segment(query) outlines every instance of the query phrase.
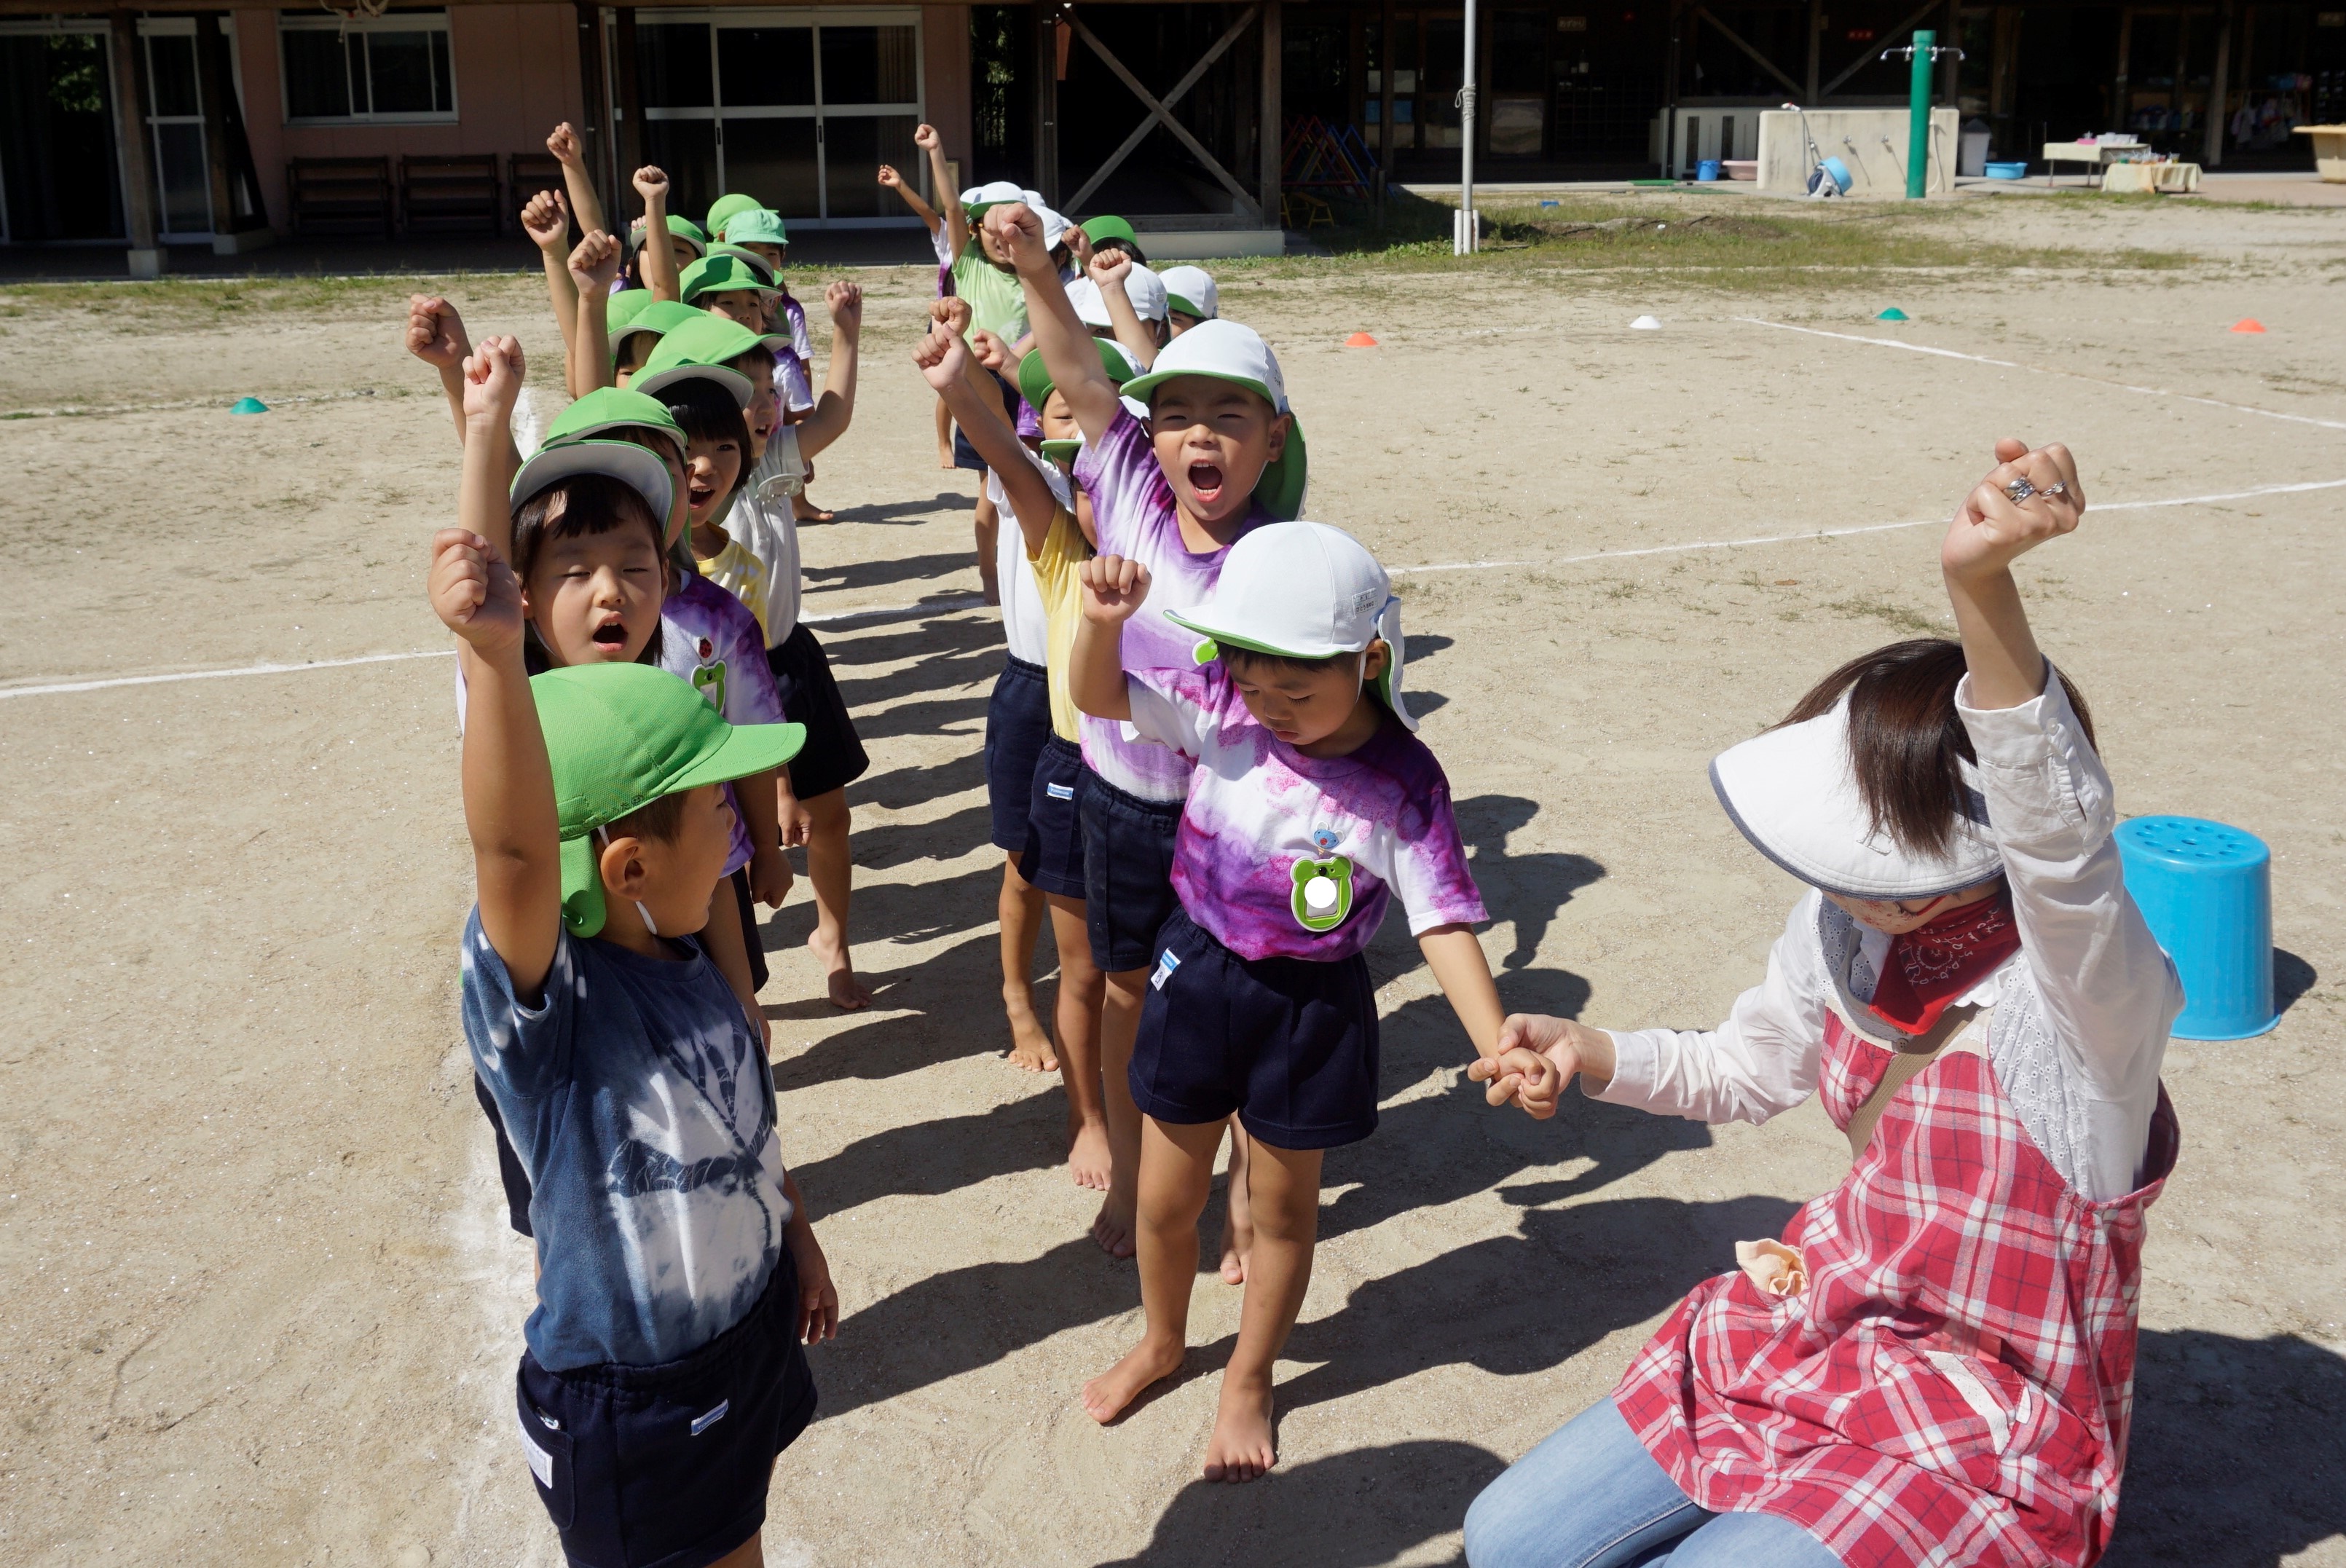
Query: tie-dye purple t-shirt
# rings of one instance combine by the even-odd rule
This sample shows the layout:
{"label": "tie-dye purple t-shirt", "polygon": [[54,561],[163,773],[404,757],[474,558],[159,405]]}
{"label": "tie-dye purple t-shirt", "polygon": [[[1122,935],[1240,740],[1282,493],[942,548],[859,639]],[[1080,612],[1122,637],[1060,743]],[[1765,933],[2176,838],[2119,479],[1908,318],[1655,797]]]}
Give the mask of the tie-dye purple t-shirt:
{"label": "tie-dye purple t-shirt", "polygon": [[[1126,670],[1190,667],[1198,638],[1154,612],[1163,608],[1188,609],[1212,595],[1228,548],[1193,554],[1184,543],[1174,497],[1156,457],[1148,433],[1128,411],[1120,411],[1101,438],[1080,448],[1074,465],[1075,480],[1091,496],[1099,555],[1120,555],[1142,562],[1153,575],[1147,610],[1126,624],[1121,643]],[[1147,800],[1178,801],[1188,797],[1190,761],[1168,748],[1137,738],[1124,723],[1085,716],[1082,724],[1082,752],[1085,764],[1111,785]],[[1270,519],[1259,504],[1252,504],[1239,534]]]}
{"label": "tie-dye purple t-shirt", "polygon": [[[754,616],[736,596],[696,572],[678,574],[684,580],[662,606],[661,667],[690,683],[732,724],[779,724],[786,721],[779,692],[764,654],[764,640]],[[729,875],[750,860],[752,845],[730,783],[725,787],[735,812],[733,841],[724,870]]]}
{"label": "tie-dye purple t-shirt", "polygon": [[1178,833],[1171,880],[1183,909],[1195,922],[1243,959],[1286,957],[1333,962],[1361,952],[1372,938],[1393,895],[1398,894],[1413,936],[1446,924],[1481,922],[1488,917],[1466,861],[1445,777],[1430,749],[1391,717],[1364,746],[1341,759],[1312,759],[1279,740],[1254,718],[1219,662],[1191,669],[1135,669],[1127,677],[1136,729],[1150,740],[1197,760]]}

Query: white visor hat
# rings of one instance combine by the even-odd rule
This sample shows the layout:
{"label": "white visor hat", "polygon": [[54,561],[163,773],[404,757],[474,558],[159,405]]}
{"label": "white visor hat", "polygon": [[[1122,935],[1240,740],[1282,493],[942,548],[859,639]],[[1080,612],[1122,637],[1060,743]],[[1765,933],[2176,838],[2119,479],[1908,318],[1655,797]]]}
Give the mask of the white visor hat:
{"label": "white visor hat", "polygon": [[[1137,318],[1144,322],[1167,320],[1167,293],[1157,275],[1135,265],[1125,279],[1125,290]],[[1086,327],[1114,328],[1103,292],[1093,279],[1085,276],[1066,284],[1066,293]]]}
{"label": "white visor hat", "polygon": [[1217,319],[1219,312],[1218,288],[1213,279],[1202,269],[1190,265],[1181,265],[1167,269],[1159,275],[1168,296],[1168,306],[1171,311],[1200,320]]}
{"label": "white visor hat", "polygon": [[1229,549],[1212,596],[1192,608],[1163,611],[1168,619],[1210,640],[1196,650],[1199,663],[1219,657],[1223,646],[1293,658],[1316,659],[1362,652],[1378,638],[1390,647],[1386,668],[1376,683],[1378,696],[1410,731],[1419,728],[1402,697],[1403,650],[1399,602],[1392,591],[1389,575],[1370,552],[1348,533],[1326,524],[1297,521],[1265,524],[1251,530]]}
{"label": "white visor hat", "polygon": [[1864,900],[1907,900],[1936,896],[1977,885],[2001,873],[2001,856],[1988,833],[1984,801],[1974,763],[1962,762],[1964,807],[1944,853],[1919,854],[1895,843],[1886,827],[1875,829],[1858,787],[1849,739],[1846,696],[1829,714],[1763,733],[1717,756],[1709,769],[1714,790],[1736,827],[1762,854],[1796,878],[1822,891]]}

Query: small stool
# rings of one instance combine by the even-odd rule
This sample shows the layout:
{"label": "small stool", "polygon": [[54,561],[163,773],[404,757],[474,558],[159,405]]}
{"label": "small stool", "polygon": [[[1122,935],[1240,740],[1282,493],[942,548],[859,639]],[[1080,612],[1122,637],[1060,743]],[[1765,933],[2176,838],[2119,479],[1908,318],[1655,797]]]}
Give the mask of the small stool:
{"label": "small stool", "polygon": [[2187,1002],[2171,1032],[2178,1038],[2209,1041],[2243,1040],[2275,1027],[2269,849],[2259,839],[2243,830],[2204,820],[2176,816],[2151,816],[2127,820],[2116,830],[2127,887],[2180,975]]}

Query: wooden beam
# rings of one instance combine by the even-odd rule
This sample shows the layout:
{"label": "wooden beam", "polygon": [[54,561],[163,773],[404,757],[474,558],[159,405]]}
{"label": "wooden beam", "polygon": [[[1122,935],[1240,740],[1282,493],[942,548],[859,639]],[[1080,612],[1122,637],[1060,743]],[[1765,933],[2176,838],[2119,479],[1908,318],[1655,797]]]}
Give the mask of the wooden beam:
{"label": "wooden beam", "polygon": [[[1711,25],[1729,41],[1783,85],[1788,90],[1796,94],[1801,92],[1800,85],[1721,21],[1705,6],[1696,5],[1695,14]],[[1943,0],[1929,0],[1933,6]]]}
{"label": "wooden beam", "polygon": [[1260,191],[1259,204],[1266,224],[1277,226],[1281,220],[1280,188],[1283,156],[1283,117],[1282,96],[1283,52],[1282,0],[1262,0],[1262,26],[1260,37]]}
{"label": "wooden beam", "polygon": [[152,155],[147,130],[144,59],[135,15],[126,9],[108,13],[112,88],[115,110],[115,127],[122,181],[121,199],[128,246],[128,267],[133,277],[159,277],[168,260],[159,243]]}
{"label": "wooden beam", "polygon": [[1156,124],[1161,123],[1246,207],[1254,207],[1254,199],[1172,114],[1170,106],[1185,95],[1255,21],[1259,8],[1250,5],[1189,70],[1162,102],[1152,95],[1079,17],[1069,16],[1076,33],[1148,110],[1143,120],[1066,205],[1076,209],[1139,144]]}
{"label": "wooden beam", "polygon": [[1824,25],[1823,0],[1810,0],[1807,16],[1807,36],[1805,87],[1801,100],[1804,105],[1812,102],[1818,95],[1820,83],[1821,36]]}
{"label": "wooden beam", "polygon": [[[2202,155],[2202,165],[2210,168],[2221,166],[2226,131],[2229,81],[2231,61],[2231,37],[2235,18],[2233,0],[2226,0],[2218,15],[2217,49],[2206,111],[2207,123]],[[2188,18],[2180,24],[2188,28]]]}
{"label": "wooden beam", "polygon": [[1056,5],[1039,4],[1033,8],[1035,83],[1034,93],[1034,187],[1055,209],[1058,204],[1059,172],[1056,27],[1058,17]]}
{"label": "wooden beam", "polygon": [[614,73],[619,119],[616,131],[619,177],[623,182],[631,180],[633,171],[644,165],[644,119],[639,75],[638,9],[632,5],[617,7]]}
{"label": "wooden beam", "polygon": [[577,127],[586,168],[603,200],[607,222],[620,226],[620,233],[625,234],[624,202],[617,199],[623,185],[615,185],[611,171],[612,152],[606,124],[609,110],[599,6],[586,0],[575,0],[583,113]]}
{"label": "wooden beam", "polygon": [[1380,199],[1382,203],[1384,187],[1391,183],[1393,147],[1394,83],[1399,51],[1396,0],[1382,0],[1380,42]]}

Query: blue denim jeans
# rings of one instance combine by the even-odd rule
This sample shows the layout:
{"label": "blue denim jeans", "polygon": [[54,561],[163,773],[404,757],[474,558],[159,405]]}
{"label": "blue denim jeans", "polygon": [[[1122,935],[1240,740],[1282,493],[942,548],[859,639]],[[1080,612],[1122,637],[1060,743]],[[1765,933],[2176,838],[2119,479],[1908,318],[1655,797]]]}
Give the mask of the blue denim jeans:
{"label": "blue denim jeans", "polygon": [[1464,1523],[1464,1546],[1470,1568],[1838,1568],[1838,1560],[1802,1529],[1786,1520],[1758,1513],[1711,1513],[1691,1502],[1638,1441],[1608,1398],[1591,1407],[1538,1444],[1482,1492],[1469,1508]]}

